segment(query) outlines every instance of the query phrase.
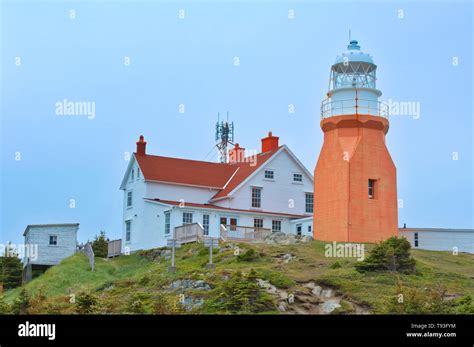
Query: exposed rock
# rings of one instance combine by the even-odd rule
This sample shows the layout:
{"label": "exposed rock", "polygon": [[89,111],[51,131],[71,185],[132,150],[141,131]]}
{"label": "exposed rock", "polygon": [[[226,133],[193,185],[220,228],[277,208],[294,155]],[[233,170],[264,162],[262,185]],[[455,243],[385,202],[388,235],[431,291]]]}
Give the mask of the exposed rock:
{"label": "exposed rock", "polygon": [[277,232],[269,234],[265,237],[263,242],[267,244],[292,245],[290,244],[306,243],[312,240],[312,237],[308,236],[303,236],[291,234],[287,234],[282,232]]}
{"label": "exposed rock", "polygon": [[312,291],[313,295],[320,297],[319,296],[321,295],[322,289],[320,286],[317,286],[313,288]]}
{"label": "exposed rock", "polygon": [[304,287],[311,289],[312,294],[319,297],[321,294],[322,289],[321,286],[317,285],[313,282],[309,282],[304,285]]}
{"label": "exposed rock", "polygon": [[325,314],[329,314],[341,306],[336,300],[328,300],[321,305],[321,313]]}
{"label": "exposed rock", "polygon": [[150,249],[152,250],[143,251],[139,254],[143,256],[152,261],[159,262],[163,260],[167,261],[167,260],[171,259],[171,250],[169,249]]}
{"label": "exposed rock", "polygon": [[324,289],[326,290],[322,290],[320,296],[324,298],[329,298],[333,296],[333,290],[331,289]]}
{"label": "exposed rock", "polygon": [[206,282],[202,280],[198,280],[194,281],[189,279],[185,279],[181,280],[177,280],[172,283],[169,285],[169,289],[174,290],[184,290],[188,289],[205,290],[209,290],[212,288]]}
{"label": "exposed rock", "polygon": [[283,263],[289,263],[291,261],[296,259],[296,256],[293,255],[289,253],[288,253],[286,254],[285,254],[281,257],[283,261]]}
{"label": "exposed rock", "polygon": [[342,300],[342,296],[336,292],[331,288],[318,285],[314,282],[303,283],[302,288],[289,293],[287,291],[280,289],[273,285],[268,281],[261,279],[257,279],[257,284],[268,293],[273,295],[278,302],[277,306],[279,312],[286,314],[355,314],[367,314],[369,311],[369,307],[364,307],[346,300]]}
{"label": "exposed rock", "polygon": [[204,303],[204,299],[202,298],[194,298],[190,296],[186,296],[188,297],[185,297],[182,303],[183,307],[187,310],[190,311],[197,308],[201,307]]}

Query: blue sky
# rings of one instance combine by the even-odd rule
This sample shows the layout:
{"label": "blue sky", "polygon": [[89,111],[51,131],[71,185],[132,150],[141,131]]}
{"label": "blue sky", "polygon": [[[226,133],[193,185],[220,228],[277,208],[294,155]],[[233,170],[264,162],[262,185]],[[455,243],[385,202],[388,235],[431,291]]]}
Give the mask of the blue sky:
{"label": "blue sky", "polygon": [[[420,119],[407,116],[392,117],[387,144],[397,167],[399,198],[404,200],[399,213],[399,224],[415,227],[473,228],[473,203],[472,2],[312,2],[308,1],[248,2],[114,2],[6,1],[1,3],[1,161],[0,242],[22,242],[22,234],[27,224],[69,222],[81,222],[79,241],[90,239],[103,228],[111,239],[121,237],[122,195],[119,187],[126,165],[123,152],[133,152],[138,135],[143,134],[148,142],[147,153],[203,160],[214,145],[214,127],[218,112],[228,112],[236,127],[236,141],[248,149],[259,148],[261,138],[270,130],[297,155],[309,170],[313,171],[323,140],[320,126],[320,103],[327,92],[329,69],[336,56],[347,47],[349,29],[365,51],[372,54],[378,67],[378,87],[383,93],[381,100],[420,102]],[[83,116],[57,116],[54,105],[63,99],[95,102],[96,114],[94,120]],[[288,114],[288,104],[294,104],[295,113]],[[70,199],[76,199],[76,208],[69,208]],[[240,65],[234,66],[234,57],[239,57]],[[179,18],[179,10],[184,9],[184,19]],[[130,66],[124,64],[125,56],[130,58]],[[292,8],[295,19],[287,18]],[[179,104],[184,104],[184,113],[179,112]],[[22,160],[14,160],[18,151]],[[453,152],[457,152],[458,160],[453,160]]]}

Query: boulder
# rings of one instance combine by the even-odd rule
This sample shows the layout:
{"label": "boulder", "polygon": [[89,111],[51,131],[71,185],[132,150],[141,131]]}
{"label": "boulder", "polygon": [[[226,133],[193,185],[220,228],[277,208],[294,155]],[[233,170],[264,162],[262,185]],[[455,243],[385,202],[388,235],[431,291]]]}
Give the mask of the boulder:
{"label": "boulder", "polygon": [[311,241],[313,238],[310,236],[303,236],[286,233],[280,232],[275,232],[270,234],[265,237],[263,242],[267,244],[272,244],[287,245],[301,243],[305,243]]}
{"label": "boulder", "polygon": [[332,313],[334,310],[340,307],[341,307],[341,305],[335,301],[329,300],[328,300],[321,305],[321,313],[328,314]]}
{"label": "boulder", "polygon": [[174,290],[184,290],[188,289],[205,290],[211,290],[211,287],[205,281],[201,280],[194,281],[189,279],[184,279],[182,280],[177,280],[172,283],[169,285],[169,289]]}

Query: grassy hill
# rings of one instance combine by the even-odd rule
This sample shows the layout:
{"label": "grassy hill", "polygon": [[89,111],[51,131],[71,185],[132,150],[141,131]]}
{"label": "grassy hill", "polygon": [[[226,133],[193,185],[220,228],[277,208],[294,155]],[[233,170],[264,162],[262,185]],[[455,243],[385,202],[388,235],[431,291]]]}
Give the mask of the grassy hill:
{"label": "grassy hill", "polygon": [[[417,263],[417,274],[377,273],[359,273],[354,267],[356,258],[325,258],[324,242],[312,241],[304,244],[284,245],[250,244],[222,244],[214,255],[215,269],[207,270],[208,250],[199,244],[188,244],[177,250],[176,261],[177,273],[168,273],[169,257],[159,250],[151,250],[111,259],[96,258],[95,272],[91,272],[85,254],[79,253],[66,259],[26,285],[4,293],[4,301],[12,304],[18,297],[22,288],[26,289],[32,300],[31,313],[77,313],[79,307],[86,308],[82,312],[105,313],[230,313],[322,313],[325,295],[337,301],[339,307],[331,313],[390,313],[390,304],[401,290],[408,290],[411,295],[423,295],[431,290],[441,291],[445,300],[451,299],[456,300],[467,295],[474,297],[474,255],[466,254],[454,255],[448,252],[412,250],[412,254]],[[234,246],[240,247],[240,255],[235,254]],[[323,294],[316,297],[314,292],[323,289]],[[289,302],[284,308],[277,308],[285,301]],[[71,303],[71,294],[75,296],[76,303]],[[287,300],[287,295],[292,297],[291,303]],[[421,300],[432,300],[427,296]]]}

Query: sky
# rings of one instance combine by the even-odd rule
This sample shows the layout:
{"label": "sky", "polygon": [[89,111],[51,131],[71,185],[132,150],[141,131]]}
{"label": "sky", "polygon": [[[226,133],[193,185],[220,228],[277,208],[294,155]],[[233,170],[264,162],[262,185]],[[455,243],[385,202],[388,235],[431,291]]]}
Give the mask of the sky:
{"label": "sky", "polygon": [[[397,168],[398,197],[404,202],[399,211],[399,226],[418,227],[473,228],[473,122],[472,56],[473,50],[472,1],[377,2],[333,1],[199,1],[167,2],[137,1],[1,1],[0,166],[0,242],[21,243],[23,230],[28,224],[80,222],[79,242],[91,239],[102,230],[112,239],[121,237],[123,193],[118,189],[127,166],[126,153],[134,151],[139,134],[145,135],[148,153],[199,160],[217,160],[214,131],[218,112],[223,115],[228,112],[235,125],[235,141],[247,149],[260,149],[260,139],[270,131],[289,147],[310,171],[314,169],[324,139],[320,126],[320,105],[327,92],[330,67],[338,54],[346,49],[350,29],[352,38],[358,40],[362,50],[372,55],[377,65],[377,88],[382,91],[381,101],[413,102],[420,107],[420,114],[392,116],[386,142]],[[95,104],[95,113],[87,115],[61,115],[56,106],[64,100]]]}

